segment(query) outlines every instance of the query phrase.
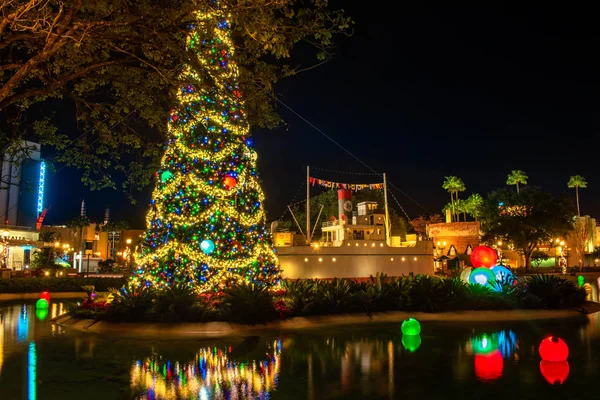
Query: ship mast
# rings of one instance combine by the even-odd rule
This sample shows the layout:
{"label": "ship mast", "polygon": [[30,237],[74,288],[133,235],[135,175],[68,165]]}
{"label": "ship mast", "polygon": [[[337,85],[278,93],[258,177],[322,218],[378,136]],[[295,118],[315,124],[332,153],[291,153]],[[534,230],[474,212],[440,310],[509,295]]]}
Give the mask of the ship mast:
{"label": "ship mast", "polygon": [[306,244],[309,245],[311,244],[310,217],[310,168],[307,164],[306,190]]}
{"label": "ship mast", "polygon": [[385,218],[385,225],[386,243],[389,247],[390,245],[390,234],[391,226],[389,216],[388,204],[387,187],[387,181],[386,174],[384,171],[383,176],[383,184],[384,196]]}

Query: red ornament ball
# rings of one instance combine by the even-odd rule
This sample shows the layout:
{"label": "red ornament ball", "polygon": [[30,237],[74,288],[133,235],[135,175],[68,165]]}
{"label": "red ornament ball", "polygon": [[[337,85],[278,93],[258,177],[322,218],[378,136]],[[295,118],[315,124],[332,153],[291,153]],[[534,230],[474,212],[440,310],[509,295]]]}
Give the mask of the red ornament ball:
{"label": "red ornament ball", "polygon": [[562,339],[555,336],[551,336],[544,339],[541,343],[539,347],[539,353],[543,361],[558,362],[562,362],[567,360],[569,354],[569,350],[567,345]]}
{"label": "red ornament ball", "polygon": [[501,350],[497,350],[489,354],[480,354],[475,356],[474,365],[475,374],[478,379],[485,382],[492,382],[502,377],[503,373],[503,360]]}
{"label": "red ornament ball", "polygon": [[49,292],[45,291],[40,294],[40,299],[45,299],[49,304],[50,302],[51,296]]}
{"label": "red ornament ball", "polygon": [[542,375],[546,380],[546,381],[552,385],[557,384],[563,384],[566,380],[569,374],[570,370],[569,365],[567,361],[558,362],[554,362],[542,360],[540,363],[540,371]]}
{"label": "red ornament ball", "polygon": [[485,246],[477,246],[472,252],[470,256],[471,263],[475,269],[476,268],[482,267],[489,268],[495,266],[498,258],[497,252],[493,249],[489,247]]}
{"label": "red ornament ball", "polygon": [[226,176],[223,180],[223,186],[228,189],[232,189],[236,187],[237,183],[237,181],[234,177],[230,176]]}

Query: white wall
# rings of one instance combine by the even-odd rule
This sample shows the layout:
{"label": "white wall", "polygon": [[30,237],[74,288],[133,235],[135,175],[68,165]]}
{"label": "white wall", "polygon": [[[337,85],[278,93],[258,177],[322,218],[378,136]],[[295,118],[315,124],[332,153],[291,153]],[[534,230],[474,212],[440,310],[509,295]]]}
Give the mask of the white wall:
{"label": "white wall", "polygon": [[365,278],[378,272],[393,276],[413,274],[433,274],[434,268],[432,243],[428,241],[419,242],[413,247],[396,248],[388,246],[373,248],[369,242],[366,246],[361,245],[357,247],[354,243],[350,246],[317,248],[305,246],[278,248],[279,261],[284,277],[293,279],[304,278]]}

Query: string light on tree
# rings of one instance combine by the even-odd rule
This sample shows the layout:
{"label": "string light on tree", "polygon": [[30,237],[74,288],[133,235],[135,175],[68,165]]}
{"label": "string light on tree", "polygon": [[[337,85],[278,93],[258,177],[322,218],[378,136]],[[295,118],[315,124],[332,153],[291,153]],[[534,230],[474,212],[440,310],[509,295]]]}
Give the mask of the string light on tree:
{"label": "string light on tree", "polygon": [[167,146],[157,176],[157,182],[147,219],[147,228],[137,260],[139,266],[130,282],[132,288],[147,286],[158,288],[178,283],[188,284],[199,292],[218,289],[223,284],[245,281],[272,286],[280,281],[280,271],[266,222],[263,206],[264,195],[259,183],[256,168],[256,153],[252,150],[249,128],[238,83],[239,72],[234,59],[234,48],[231,38],[231,28],[225,6],[214,0],[197,13],[195,23],[189,26],[187,49],[197,54],[199,67],[185,66],[181,79],[187,83],[178,90],[178,103],[171,113]]}

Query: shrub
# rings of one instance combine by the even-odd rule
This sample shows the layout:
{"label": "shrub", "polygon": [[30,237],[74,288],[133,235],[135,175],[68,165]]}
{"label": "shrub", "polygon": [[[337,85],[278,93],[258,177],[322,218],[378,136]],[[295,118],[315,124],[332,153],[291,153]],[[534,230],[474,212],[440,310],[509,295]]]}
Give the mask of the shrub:
{"label": "shrub", "polygon": [[164,322],[184,321],[191,320],[190,316],[191,312],[198,313],[200,307],[197,307],[192,310],[192,306],[199,300],[197,293],[188,285],[179,283],[173,286],[168,286],[156,292],[151,308],[147,314],[159,321]]}
{"label": "shrub", "polygon": [[375,277],[370,276],[369,281],[363,286],[364,296],[364,302],[367,312],[376,311],[399,310],[406,309],[410,304],[410,295],[411,279],[406,277],[400,277],[388,278],[387,275],[378,273]]}
{"label": "shrub", "polygon": [[410,291],[410,295],[412,303],[415,309],[425,312],[438,312],[444,310],[448,305],[449,296],[448,293],[448,288],[443,279],[426,275],[419,275],[413,280]]}
{"label": "shrub", "polygon": [[306,312],[305,309],[313,296],[313,290],[315,284],[313,280],[291,280],[287,279],[282,281],[282,284],[285,290],[284,298],[283,299],[287,308],[291,313],[296,314]]}
{"label": "shrub", "polygon": [[154,290],[143,287],[143,288],[135,290],[130,290],[123,288],[118,291],[105,315],[106,319],[121,321],[144,321],[149,319],[148,316],[152,304],[153,298],[157,296]]}
{"label": "shrub", "polygon": [[548,308],[552,309],[556,308],[580,305],[585,301],[585,291],[576,287],[574,283],[566,279],[553,275],[535,275],[527,278],[526,283],[526,289],[529,294],[538,297],[544,308]]}
{"label": "shrub", "polygon": [[363,286],[351,280],[342,278],[335,278],[330,281],[323,281],[317,280],[313,281],[313,297],[306,307],[307,312],[313,314],[326,314],[351,312],[363,309],[364,311],[365,302],[358,299],[364,299],[362,290]]}
{"label": "shrub", "polygon": [[268,291],[268,287],[245,282],[228,287],[224,291],[222,306],[225,307],[223,311],[228,320],[236,322],[253,324],[258,323],[263,323],[277,318],[277,313],[274,307],[271,295]]}

